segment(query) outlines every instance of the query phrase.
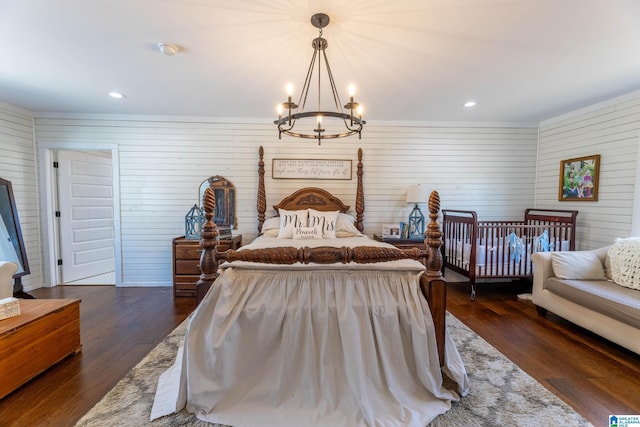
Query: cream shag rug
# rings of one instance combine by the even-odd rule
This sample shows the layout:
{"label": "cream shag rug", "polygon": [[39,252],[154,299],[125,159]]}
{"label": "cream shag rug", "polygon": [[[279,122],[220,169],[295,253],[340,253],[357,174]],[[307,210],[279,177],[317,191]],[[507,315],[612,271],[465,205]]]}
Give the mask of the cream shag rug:
{"label": "cream shag rug", "polygon": [[[469,426],[592,426],[587,421],[568,406],[452,315],[448,314],[447,319],[449,330],[458,346],[468,373],[470,384],[470,394],[454,404],[451,410],[435,419],[430,425],[434,427]],[[185,411],[150,422],[149,417],[158,379],[161,373],[173,364],[179,343],[186,329],[186,320],[172,332],[135,367],[99,402],[78,422],[76,426],[98,427],[133,426],[213,426],[199,420],[192,414]]]}

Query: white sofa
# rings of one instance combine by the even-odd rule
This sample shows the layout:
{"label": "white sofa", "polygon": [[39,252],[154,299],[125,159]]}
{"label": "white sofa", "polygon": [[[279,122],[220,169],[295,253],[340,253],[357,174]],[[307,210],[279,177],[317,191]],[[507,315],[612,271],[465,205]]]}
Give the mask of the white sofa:
{"label": "white sofa", "polygon": [[588,251],[560,252],[539,252],[532,255],[533,266],[533,302],[542,316],[547,310],[597,334],[640,355],[640,290],[620,286],[611,280],[611,268],[608,254],[610,246]]}
{"label": "white sofa", "polygon": [[10,262],[0,261],[0,299],[8,298],[13,296],[13,276],[17,270],[18,266],[15,262]]}

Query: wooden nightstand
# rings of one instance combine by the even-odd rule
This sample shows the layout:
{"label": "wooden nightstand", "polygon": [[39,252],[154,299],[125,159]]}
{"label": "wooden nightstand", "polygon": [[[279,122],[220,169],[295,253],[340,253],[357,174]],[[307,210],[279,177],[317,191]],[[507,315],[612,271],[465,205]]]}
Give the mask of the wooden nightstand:
{"label": "wooden nightstand", "polygon": [[384,238],[380,235],[374,234],[374,240],[383,242],[391,244],[400,249],[404,249],[417,248],[423,250],[427,249],[424,243],[424,239],[420,240],[414,240],[394,238]]}
{"label": "wooden nightstand", "polygon": [[[183,236],[173,238],[173,288],[175,297],[183,296],[196,297],[196,283],[199,279],[201,273],[199,268],[199,264],[201,251],[199,239],[187,239]],[[221,239],[216,250],[223,251],[230,249],[238,250],[242,244],[242,235],[235,235],[230,239]]]}
{"label": "wooden nightstand", "polygon": [[[415,240],[395,238],[384,238],[380,235],[374,234],[374,240],[391,244],[400,249],[406,249],[417,248],[422,250],[426,250],[427,248],[423,240]],[[425,263],[426,259],[422,258],[421,262]]]}

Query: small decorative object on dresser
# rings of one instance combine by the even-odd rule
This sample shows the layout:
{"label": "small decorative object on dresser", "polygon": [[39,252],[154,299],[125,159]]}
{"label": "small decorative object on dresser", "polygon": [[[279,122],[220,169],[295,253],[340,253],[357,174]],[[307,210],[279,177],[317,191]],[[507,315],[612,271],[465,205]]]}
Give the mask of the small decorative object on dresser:
{"label": "small decorative object on dresser", "polygon": [[382,233],[382,237],[390,239],[397,239],[401,238],[401,236],[402,228],[400,224],[387,224],[383,225]]}
{"label": "small decorative object on dresser", "polygon": [[0,320],[6,319],[20,315],[20,308],[19,299],[12,297],[8,297],[6,298],[0,299]]}
{"label": "small decorative object on dresser", "polygon": [[199,239],[200,237],[203,221],[202,210],[195,204],[188,212],[185,216],[185,239]]}
{"label": "small decorative object on dresser", "polygon": [[[174,297],[187,296],[196,297],[196,282],[199,280],[201,272],[199,266],[201,251],[199,240],[193,239],[188,239],[184,236],[173,238],[173,281]],[[236,235],[229,238],[220,238],[217,249],[222,252],[231,249],[237,250],[241,247],[242,239],[242,235]]]}
{"label": "small decorative object on dresser", "polygon": [[425,203],[427,199],[426,192],[419,184],[410,186],[407,191],[406,202],[409,204],[414,204],[414,208],[410,214],[408,221],[408,232],[407,237],[410,239],[424,239],[425,218],[418,205],[420,203]]}

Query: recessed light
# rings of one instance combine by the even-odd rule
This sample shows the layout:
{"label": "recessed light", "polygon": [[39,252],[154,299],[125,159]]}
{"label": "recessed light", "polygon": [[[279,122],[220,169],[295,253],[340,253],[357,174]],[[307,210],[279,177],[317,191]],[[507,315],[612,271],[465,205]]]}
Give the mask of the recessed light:
{"label": "recessed light", "polygon": [[109,95],[110,96],[113,98],[118,99],[123,99],[127,97],[123,94],[118,92],[110,92]]}
{"label": "recessed light", "polygon": [[464,107],[468,108],[472,108],[472,107],[476,106],[476,102],[472,100],[465,102]]}
{"label": "recessed light", "polygon": [[167,56],[172,56],[177,53],[180,49],[177,45],[169,43],[161,42],[156,45],[161,53]]}

